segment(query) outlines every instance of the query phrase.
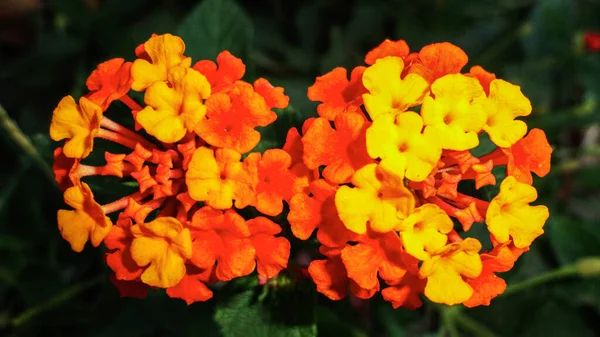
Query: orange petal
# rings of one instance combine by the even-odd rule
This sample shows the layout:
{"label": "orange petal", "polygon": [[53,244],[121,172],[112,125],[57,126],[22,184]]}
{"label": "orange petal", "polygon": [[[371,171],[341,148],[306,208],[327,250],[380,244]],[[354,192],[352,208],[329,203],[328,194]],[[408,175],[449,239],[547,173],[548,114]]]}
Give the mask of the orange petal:
{"label": "orange petal", "polygon": [[343,298],[347,295],[348,283],[348,279],[346,275],[346,270],[340,256],[335,256],[324,260],[314,260],[309,264],[308,272],[315,283],[318,291],[332,300],[339,300]]}
{"label": "orange petal", "polygon": [[323,103],[317,107],[317,111],[320,116],[333,121],[337,115],[347,112],[354,112],[359,111],[359,108],[362,103],[362,94],[367,91],[362,84],[362,77],[365,67],[357,67],[352,72],[350,82],[347,78],[347,71],[343,68],[339,67],[322,76],[317,77],[314,85],[308,88],[308,98],[312,101],[319,101]]}
{"label": "orange petal", "polygon": [[407,284],[405,283],[395,286],[388,287],[382,290],[382,295],[385,300],[391,303],[394,309],[401,307],[414,310],[422,306],[422,302],[419,295],[423,291],[425,284],[425,280],[422,280],[417,277],[413,277],[411,282]]}
{"label": "orange petal", "polygon": [[375,63],[377,59],[383,58],[389,56],[394,56],[404,58],[409,54],[409,47],[404,40],[393,41],[388,39],[386,39],[379,45],[372,50],[368,52],[365,58],[365,64],[371,65]]}
{"label": "orange petal", "polygon": [[57,147],[54,151],[54,160],[52,166],[53,171],[55,175],[55,179],[58,185],[60,190],[64,192],[67,188],[72,187],[74,183],[72,181],[69,176],[70,171],[76,164],[77,159],[69,158],[65,156],[62,147]]}
{"label": "orange petal", "polygon": [[241,79],[245,72],[246,68],[241,59],[234,56],[228,51],[223,51],[216,57],[217,64],[211,61],[203,60],[196,63],[193,67],[196,70],[202,73],[208,80],[211,85],[213,92],[217,92],[229,89],[236,81]]}
{"label": "orange petal", "polygon": [[216,274],[217,278],[223,281],[228,281],[232,279],[250,274],[255,269],[255,261],[254,259],[256,251],[250,239],[238,239],[230,238],[223,241],[223,251],[217,261]]}
{"label": "orange petal", "polygon": [[470,68],[469,73],[473,76],[478,79],[478,80],[482,86],[487,96],[488,94],[489,96],[490,83],[496,78],[495,74],[488,72],[480,66],[474,66]]}
{"label": "orange petal", "polygon": [[264,98],[266,103],[269,108],[276,108],[283,109],[287,107],[289,103],[289,97],[284,94],[284,88],[280,87],[275,87],[267,80],[263,78],[258,78],[254,83],[254,90]]}
{"label": "orange petal", "polygon": [[282,237],[274,237],[282,230],[279,226],[270,220],[264,217],[258,217],[247,221],[248,226],[252,234],[251,240],[256,252],[257,270],[260,275],[266,278],[271,278],[277,275],[282,269],[287,268],[290,251],[290,244],[288,240]]}
{"label": "orange petal", "polygon": [[135,280],[139,278],[143,271],[134,261],[131,256],[130,248],[133,237],[128,227],[123,227],[118,225],[112,227],[104,242],[106,246],[110,250],[106,255],[106,264],[113,270],[117,280]]}
{"label": "orange petal", "polygon": [[[468,63],[468,57],[462,49],[448,42],[442,42],[429,45],[422,48],[419,53],[419,57],[425,70],[414,71],[426,79],[429,83],[433,83],[437,79],[448,74],[453,74],[460,73],[461,69]],[[413,72],[412,69],[408,72]]]}
{"label": "orange petal", "polygon": [[347,270],[347,276],[358,284],[361,288],[370,289],[376,287],[379,281],[377,275],[378,269],[383,259],[383,257],[379,251],[370,245],[362,243],[352,246],[346,246],[341,253],[342,260]]}
{"label": "orange petal", "polygon": [[495,275],[493,271],[489,268],[485,268],[485,263],[481,275],[474,279],[466,279],[467,282],[473,290],[473,296],[463,303],[466,307],[470,308],[482,305],[489,306],[491,300],[505,291],[506,287],[506,282],[501,278]]}
{"label": "orange petal", "polygon": [[303,146],[301,141],[302,137],[298,131],[295,127],[289,129],[287,134],[285,143],[282,149],[287,152],[291,156],[292,160],[292,166],[293,166],[299,163],[303,163]]}
{"label": "orange petal", "polygon": [[204,302],[213,297],[213,292],[204,284],[209,281],[214,274],[214,268],[200,269],[192,265],[187,264],[186,267],[187,273],[177,285],[166,289],[166,292],[169,297],[182,299],[189,305],[195,302]]}
{"label": "orange petal", "polygon": [[108,107],[113,101],[121,98],[130,90],[133,79],[130,74],[131,62],[127,62],[122,58],[114,58],[98,65],[96,69],[91,73],[86,82],[86,86],[91,92],[85,96],[101,107],[104,112]]}
{"label": "orange petal", "polygon": [[549,173],[551,165],[551,160],[552,148],[549,144],[543,130],[535,128],[530,131],[528,135],[516,143],[509,149],[501,148],[508,157],[507,172],[509,175],[513,176],[520,182],[528,184],[533,184],[533,179],[530,172],[536,173],[539,177],[543,177]]}

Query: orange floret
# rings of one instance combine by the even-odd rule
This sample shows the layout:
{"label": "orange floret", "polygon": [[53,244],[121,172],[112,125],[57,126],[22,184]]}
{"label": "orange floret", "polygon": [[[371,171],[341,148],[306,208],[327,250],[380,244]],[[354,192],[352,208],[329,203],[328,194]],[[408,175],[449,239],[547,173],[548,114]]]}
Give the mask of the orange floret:
{"label": "orange floret", "polygon": [[469,308],[481,305],[489,306],[491,300],[505,291],[506,287],[506,282],[494,273],[509,271],[522,253],[528,249],[521,249],[517,248],[512,245],[502,244],[504,245],[497,245],[490,253],[482,253],[481,257],[483,268],[481,273],[477,278],[465,280],[473,289],[473,294],[470,299],[463,303]]}
{"label": "orange floret", "polygon": [[400,284],[404,276],[409,269],[416,273],[417,263],[418,261],[407,254],[403,250],[400,238],[396,232],[390,232],[382,234],[370,231],[358,238],[356,245],[347,245],[342,249],[341,254],[342,259],[347,271],[348,278],[356,282],[356,284],[362,288],[367,289],[379,288],[379,282],[378,277],[381,277],[387,284],[394,285]]}
{"label": "orange floret", "polygon": [[284,88],[280,87],[275,87],[267,80],[263,78],[259,78],[253,83],[254,90],[264,98],[266,103],[269,108],[276,108],[283,109],[287,107],[289,103],[289,97],[284,94]]}
{"label": "orange floret", "polygon": [[430,83],[432,83],[437,79],[448,74],[455,74],[460,73],[461,69],[468,63],[468,57],[462,49],[448,42],[444,42],[440,43],[436,43],[423,47],[419,53],[419,61],[413,63],[408,73],[415,73],[420,75]]}
{"label": "orange floret", "polygon": [[235,82],[241,79],[244,75],[246,67],[240,58],[235,57],[228,51],[222,51],[216,58],[217,63],[209,60],[202,60],[197,62],[193,67],[196,70],[202,73],[208,80],[211,85],[213,92],[227,91],[232,87]]}
{"label": "orange floret", "polygon": [[290,243],[285,237],[276,237],[281,231],[281,227],[272,221],[264,217],[257,217],[246,222],[251,234],[251,242],[255,249],[255,257],[257,264],[257,271],[260,276],[267,278],[271,278],[277,276],[280,271],[287,267],[290,253]]}
{"label": "orange floret", "polygon": [[313,281],[316,285],[317,291],[326,296],[332,300],[339,300],[346,297],[348,288],[348,279],[345,267],[341,259],[340,253],[340,249],[329,249],[323,245],[319,250],[322,254],[327,256],[327,259],[321,260],[313,260],[309,266],[308,271]]}
{"label": "orange floret", "polygon": [[255,249],[250,239],[251,233],[247,223],[239,214],[230,209],[224,212],[206,206],[195,212],[190,224],[192,232],[193,244],[192,242],[193,251],[191,262],[199,268],[204,269],[213,267],[216,261],[216,276],[219,280],[226,281],[251,273],[255,267]]}
{"label": "orange floret", "polygon": [[237,81],[229,93],[215,93],[208,98],[205,103],[207,108],[206,119],[197,125],[196,133],[209,144],[217,147],[230,148],[242,153],[250,152],[260,141],[260,133],[254,128],[268,125],[276,120],[277,116],[274,112],[270,110],[262,96],[254,91],[251,85],[245,82]]}
{"label": "orange floret", "polygon": [[104,241],[105,245],[109,251],[106,255],[106,264],[112,269],[117,280],[125,280],[129,281],[138,280],[143,271],[142,267],[138,266],[136,262],[132,259],[130,248],[134,237],[131,231],[132,222],[130,218],[122,214],[121,214],[115,226],[113,226]]}
{"label": "orange floret", "polygon": [[248,155],[244,162],[244,166],[251,175],[253,180],[253,186],[256,196],[256,206],[257,210],[266,215],[275,216],[280,214],[283,210],[283,200],[289,201],[293,194],[300,192],[308,185],[306,180],[296,180],[290,171],[291,161],[290,155],[285,151],[277,149],[266,150],[263,155],[255,152]]}
{"label": "orange floret", "polygon": [[331,127],[330,122],[324,118],[317,118],[303,135],[302,142],[304,149],[303,156],[304,162],[309,169],[316,169],[323,165],[327,166],[323,171],[323,176],[330,182],[339,184],[349,182],[355,171],[374,161],[368,155],[366,145],[366,130],[372,124],[366,120],[362,113],[352,113],[348,112],[337,116],[334,123],[335,129]]}
{"label": "orange floret", "polygon": [[330,183],[323,179],[319,179],[312,182],[310,186],[310,195],[303,193],[295,194],[290,201],[290,211],[288,215],[288,219],[293,234],[298,238],[302,240],[308,239],[314,230],[318,228],[317,237],[321,244],[332,247],[342,246],[348,241],[354,240],[357,236],[357,234],[347,229],[339,218],[335,204],[335,196],[338,186]]}
{"label": "orange floret", "polygon": [[550,167],[552,148],[549,144],[543,130],[535,128],[531,130],[527,136],[520,140],[509,148],[501,148],[508,158],[507,169],[508,175],[514,176],[518,182],[529,184],[533,183],[531,172],[536,173],[539,177],[543,177],[549,173]]}
{"label": "orange floret", "polygon": [[98,65],[97,69],[93,71],[86,81],[87,88],[91,91],[86,97],[101,107],[104,112],[108,107],[113,101],[125,96],[130,89],[133,79],[130,74],[131,62],[127,62],[122,58],[114,58]]}
{"label": "orange floret", "polygon": [[167,295],[172,298],[179,298],[185,301],[188,305],[198,301],[202,302],[212,298],[213,292],[206,285],[206,283],[213,283],[217,281],[215,275],[215,269],[213,268],[201,269],[192,264],[188,263],[186,266],[186,273],[179,283],[172,287],[167,288],[166,291]]}
{"label": "orange floret", "polygon": [[368,52],[365,58],[365,64],[371,65],[375,63],[378,59],[383,58],[389,56],[394,56],[404,58],[409,54],[409,47],[404,40],[391,41],[393,40],[386,39],[379,45],[372,50]]}
{"label": "orange floret", "polygon": [[348,112],[360,112],[360,107],[362,104],[362,94],[367,92],[362,83],[362,77],[365,67],[357,67],[353,69],[350,76],[350,80],[347,79],[347,72],[345,68],[338,67],[326,74],[317,78],[313,86],[308,88],[308,98],[312,101],[316,101],[323,102],[317,107],[317,111],[320,116],[332,121],[340,114]]}
{"label": "orange floret", "polygon": [[495,74],[487,72],[487,71],[480,66],[474,66],[469,69],[469,74],[475,77],[479,82],[483,88],[487,96],[488,95],[489,95],[490,84],[493,80],[497,79],[496,78]]}
{"label": "orange floret", "polygon": [[401,307],[413,310],[421,307],[423,303],[420,297],[424,290],[427,281],[419,278],[417,274],[407,273],[403,278],[401,283],[397,285],[387,287],[381,291],[382,298],[391,303],[394,309]]}

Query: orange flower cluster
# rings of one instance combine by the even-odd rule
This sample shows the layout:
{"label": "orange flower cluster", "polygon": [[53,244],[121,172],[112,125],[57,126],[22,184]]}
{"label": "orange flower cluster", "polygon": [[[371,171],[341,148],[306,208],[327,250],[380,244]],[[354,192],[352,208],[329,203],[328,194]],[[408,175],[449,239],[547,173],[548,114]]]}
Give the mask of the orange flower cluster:
{"label": "orange flower cluster", "polygon": [[[348,291],[360,298],[369,298],[381,289],[382,296],[395,307],[417,308],[421,305],[421,292],[433,302],[451,305],[462,303],[467,306],[489,305],[491,299],[504,291],[506,283],[495,274],[509,270],[517,259],[543,231],[542,227],[549,215],[546,206],[530,206],[537,198],[531,172],[543,177],[550,169],[551,148],[542,130],[534,129],[527,134],[527,124],[515,118],[531,114],[531,105],[518,86],[497,78],[479,66],[472,67],[468,73],[460,73],[467,62],[467,55],[459,48],[449,43],[431,44],[411,54],[405,41],[387,40],[366,55],[365,65],[353,69],[348,80],[346,69],[337,68],[318,78],[308,90],[309,99],[320,102],[317,111],[320,117],[307,120],[302,127],[302,136],[295,128],[289,131],[286,147],[296,161],[319,173],[318,179],[312,180],[308,190],[291,196],[288,220],[294,235],[306,240],[316,228],[322,259],[311,262],[308,270],[319,292],[334,300],[344,298]],[[477,189],[487,185],[499,185],[499,192],[490,202],[459,192],[468,184]],[[482,242],[468,236],[471,226],[486,226],[490,234],[490,251],[482,251]],[[473,156],[472,152],[484,132],[498,148],[482,157]],[[506,179],[498,182],[492,171],[495,166],[506,166]]]}
{"label": "orange flower cluster", "polygon": [[[431,44],[412,54],[404,41],[385,41],[365,56],[366,65],[353,68],[348,79],[346,69],[338,68],[318,78],[308,90],[308,99],[319,102],[318,116],[305,121],[301,130],[290,128],[283,148],[248,154],[262,138],[256,128],[272,124],[278,116],[271,109],[288,107],[289,97],[262,77],[251,84],[241,80],[246,69],[242,61],[224,50],[215,61],[202,60],[193,65],[180,38],[167,34],[154,36],[137,48],[135,62],[113,59],[99,65],[86,82],[90,92],[77,102],[67,95],[55,109],[50,130],[52,139],[66,142],[55,151],[54,172],[67,204],[73,209],[58,211],[58,227],[74,251],[81,251],[89,240],[95,248],[103,242],[108,249],[105,260],[114,273],[111,278],[123,295],[144,297],[148,287],[165,288],[168,295],[192,303],[213,297],[207,284],[234,279],[256,271],[263,278],[272,278],[287,266],[291,248],[279,225],[262,216],[247,220],[236,211],[250,206],[268,217],[284,213],[284,200],[289,206],[287,218],[293,236],[306,241],[316,232],[321,258],[312,261],[306,270],[320,292],[334,301],[345,297],[349,291],[358,298],[369,298],[378,292],[395,307],[418,308],[422,303],[420,294],[439,304],[487,305],[507,287],[496,274],[507,271],[541,233],[549,215],[547,207],[529,205],[537,199],[532,172],[541,177],[549,173],[551,150],[543,130],[531,129],[517,117],[530,115],[532,107],[520,88],[476,66],[461,74],[468,57],[460,48],[448,43]],[[136,180],[139,191],[115,201],[100,205],[83,178],[96,175]],[[93,152],[96,138],[116,143],[128,150],[122,153],[104,152],[105,166],[91,166],[81,162]],[[104,115],[114,103],[126,106],[132,113],[135,131],[114,122]],[[489,202],[463,192],[495,184],[499,191]],[[478,157],[473,153],[485,133],[497,149]],[[488,244],[468,235],[472,226],[486,227],[490,235]],[[505,166],[506,178],[498,182],[492,169]],[[143,106],[129,96],[131,90],[143,93]],[[142,136],[141,130],[154,139]]]}
{"label": "orange flower cluster", "polygon": [[[273,123],[277,117],[272,108],[287,108],[289,97],[262,77],[251,84],[241,80],[245,72],[245,64],[225,50],[215,61],[203,60],[192,65],[192,60],[184,55],[185,45],[179,37],[166,34],[153,36],[134,51],[137,57],[132,63],[118,57],[100,64],[87,80],[88,93],[77,101],[71,96],[63,98],[54,111],[49,133],[55,141],[65,140],[64,146],[55,150],[54,171],[66,203],[72,210],[58,210],[58,226],[63,238],[79,253],[89,240],[95,248],[103,242],[107,248],[106,262],[113,272],[111,279],[124,296],[145,297],[148,287],[165,288],[168,295],[190,303],[210,299],[213,293],[205,284],[229,280],[249,274],[256,268],[259,275],[268,279],[275,276],[288,264],[291,243],[279,235],[282,227],[262,216],[247,220],[234,210],[251,205],[264,214],[272,216],[282,213],[283,203],[308,186],[308,170],[292,165],[292,156],[280,149],[268,150],[264,154],[250,153],[242,162],[241,158],[260,142],[260,133],[255,129]],[[112,202],[102,205],[96,201],[90,187],[81,180],[90,176],[109,176],[136,180],[139,191]],[[82,163],[95,149],[94,142],[99,139],[111,141],[127,150],[122,153],[104,152],[105,164],[99,167]],[[113,121],[105,115],[114,104],[123,104],[131,111],[135,124],[135,131]],[[132,90],[143,94],[144,104],[139,104],[129,95]],[[142,137],[141,130],[152,136],[152,140]]]}

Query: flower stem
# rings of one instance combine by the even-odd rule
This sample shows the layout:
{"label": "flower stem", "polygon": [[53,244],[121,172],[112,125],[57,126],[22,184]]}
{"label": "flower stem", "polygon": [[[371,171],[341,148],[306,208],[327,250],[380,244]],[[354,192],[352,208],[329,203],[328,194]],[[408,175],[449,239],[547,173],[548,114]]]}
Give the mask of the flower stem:
{"label": "flower stem", "polygon": [[575,276],[579,274],[579,270],[577,264],[571,264],[558,269],[552,270],[548,272],[512,285],[508,286],[505,292],[501,296],[508,296],[517,293],[521,292],[528,289],[542,284],[561,279]]}
{"label": "flower stem", "polygon": [[6,133],[21,149],[26,155],[30,157],[47,178],[54,184],[56,183],[53,171],[49,164],[45,161],[39,152],[32,143],[28,136],[23,133],[22,131],[10,117],[5,109],[0,104],[0,126]]}
{"label": "flower stem", "polygon": [[494,333],[487,328],[463,313],[457,312],[454,317],[455,322],[471,335],[481,337],[498,337]]}
{"label": "flower stem", "polygon": [[40,314],[53,308],[67,301],[76,296],[80,293],[100,283],[105,279],[105,274],[92,279],[75,285],[63,291],[46,301],[41,303],[13,318],[11,321],[12,326],[17,327],[22,326]]}
{"label": "flower stem", "polygon": [[143,109],[138,103],[133,100],[130,96],[126,95],[122,97],[121,96],[120,101],[127,105],[130,109],[137,111],[139,111]]}
{"label": "flower stem", "polygon": [[458,312],[456,308],[450,307],[442,309],[441,313],[442,323],[445,331],[447,331],[450,337],[460,337],[460,334],[456,326],[455,317]]}

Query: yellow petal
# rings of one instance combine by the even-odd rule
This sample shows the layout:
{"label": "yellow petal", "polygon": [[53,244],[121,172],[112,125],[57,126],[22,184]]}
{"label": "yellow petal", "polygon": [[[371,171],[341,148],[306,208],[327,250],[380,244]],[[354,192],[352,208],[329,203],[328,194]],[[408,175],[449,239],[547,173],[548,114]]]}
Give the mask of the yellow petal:
{"label": "yellow petal", "polygon": [[425,260],[430,257],[430,253],[434,253],[446,245],[447,241],[447,235],[453,228],[453,222],[446,213],[435,204],[425,204],[416,209],[408,218],[406,218],[398,228],[404,247],[409,254],[421,260]]}
{"label": "yellow petal", "polygon": [[373,122],[366,132],[367,149],[370,156],[374,158],[382,158],[382,167],[394,167],[403,162],[406,172],[395,172],[413,181],[423,181],[431,172],[441,157],[441,147],[438,135],[430,133],[425,134],[421,133],[423,126],[423,120],[419,115],[413,112],[398,113],[393,120],[390,116],[382,116]]}
{"label": "yellow petal", "polygon": [[186,131],[192,131],[203,119],[206,113],[206,108],[201,101],[210,95],[210,85],[205,77],[194,69],[176,66],[168,73],[169,85],[165,82],[156,82],[146,91],[144,99],[148,106],[138,113],[136,117],[137,122],[150,134],[163,142],[172,143],[179,141],[185,135]]}
{"label": "yellow petal", "polygon": [[93,141],[99,130],[102,117],[102,108],[83,96],[80,100],[78,106],[72,96],[65,96],[59,103],[53,113],[50,129],[50,135],[53,140],[58,141],[63,139],[67,139],[63,151],[64,155],[70,158],[86,158],[93,149]]}
{"label": "yellow petal", "polygon": [[202,147],[196,150],[190,162],[186,176],[186,182],[190,195],[194,200],[203,201],[208,205],[214,208],[221,209],[227,209],[232,207],[234,198],[236,201],[236,207],[241,208],[253,203],[255,198],[254,192],[251,188],[251,179],[245,171],[241,162],[241,154],[231,149],[218,149],[215,154],[210,148]]}
{"label": "yellow petal", "polygon": [[94,199],[91,190],[87,184],[81,182],[81,185],[74,186],[67,189],[64,194],[65,203],[74,208],[74,210],[59,210],[57,215],[58,221],[58,227],[64,239],[70,243],[72,249],[77,252],[81,252],[89,239],[94,247],[99,246],[112,227],[112,223],[108,217],[104,215],[104,212],[99,204]]}
{"label": "yellow petal", "polygon": [[383,158],[394,155],[397,151],[397,145],[400,141],[400,137],[397,126],[394,123],[395,119],[395,115],[391,114],[386,114],[379,117],[376,122],[372,123],[366,132],[366,139],[367,151],[370,157],[375,159],[378,158]]}
{"label": "yellow petal", "polygon": [[464,281],[463,277],[475,278],[482,272],[482,264],[480,256],[478,253],[481,248],[480,242],[472,238],[468,238],[463,241],[450,244],[441,249],[430,259],[423,261],[418,275],[422,278],[427,277],[427,283],[424,293],[430,300],[436,303],[443,303],[449,305],[461,303],[468,300],[472,295],[473,291],[471,287]]}
{"label": "yellow petal", "polygon": [[142,282],[154,287],[167,288],[175,286],[179,283],[186,273],[185,263],[183,258],[175,252],[170,250],[167,250],[166,254],[153,263],[142,273],[141,278]]}
{"label": "yellow petal", "polygon": [[536,206],[530,206],[529,204],[537,199],[537,193],[534,187],[517,181],[514,177],[508,176],[501,184],[499,194],[491,201],[486,214],[486,222],[490,232],[498,242],[503,243],[508,241],[510,236],[517,248],[524,248],[530,246],[534,239],[544,233],[543,227],[549,215],[547,207],[542,205]]}
{"label": "yellow petal", "polygon": [[166,109],[156,110],[150,106],[147,106],[136,115],[136,121],[151,135],[163,142],[168,143],[174,143],[182,139],[185,135],[186,131],[183,120],[176,115],[172,109]]}
{"label": "yellow petal", "polygon": [[405,111],[410,107],[418,105],[421,101],[426,92],[428,85],[427,81],[417,74],[410,74],[401,80],[401,76],[404,65],[403,60],[398,57],[389,56],[384,58],[378,59],[375,64],[367,68],[362,76],[363,84],[369,93],[363,95],[364,104],[372,120],[375,120],[382,115],[390,113],[393,114]]}
{"label": "yellow petal", "polygon": [[370,164],[355,172],[352,179],[354,189],[344,185],[336,192],[335,201],[340,219],[349,230],[361,234],[365,233],[367,229],[367,223],[372,230],[378,232],[388,232],[395,229],[401,222],[403,218],[413,210],[415,202],[414,195],[403,185],[403,179],[381,169],[375,164]]}
{"label": "yellow petal", "polygon": [[[434,303],[439,303],[449,305],[453,305],[465,302],[472,296],[473,290],[452,267],[449,263],[442,261],[437,263],[435,270],[427,279],[427,283],[424,290],[425,296]],[[425,261],[424,265],[429,261]]]}
{"label": "yellow petal", "polygon": [[487,116],[483,109],[486,98],[485,92],[477,79],[460,74],[450,74],[437,79],[431,86],[432,95],[424,98],[421,113],[426,128],[425,133],[437,134],[442,141],[442,147],[446,149],[462,151],[476,147],[479,143],[477,134],[485,124]]}
{"label": "yellow petal", "polygon": [[159,237],[171,239],[175,238],[183,229],[181,222],[175,218],[171,217],[159,217],[153,221],[135,226],[131,229],[132,233],[135,237],[144,236],[150,236],[148,235]]}
{"label": "yellow petal", "polygon": [[508,148],[525,136],[527,130],[527,126],[523,121],[513,120],[517,117],[529,115],[532,111],[531,102],[522,93],[519,86],[514,85],[499,79],[491,81],[489,95],[485,103],[485,110],[488,116],[484,129],[489,135],[491,140],[498,146]]}
{"label": "yellow petal", "polygon": [[[139,267],[143,267],[147,266],[168,249],[168,245],[167,241],[162,238],[158,237],[152,237],[140,236],[135,238],[132,242],[131,247],[131,254],[133,259]],[[136,226],[133,226],[132,229],[136,228]]]}
{"label": "yellow petal", "polygon": [[371,210],[377,208],[377,201],[373,194],[367,190],[361,190],[344,185],[339,188],[335,196],[335,201],[339,216],[342,221],[347,228],[355,233],[362,234],[366,233],[367,229],[367,223],[370,218]]}
{"label": "yellow petal", "polygon": [[131,230],[134,236],[131,246],[131,255],[133,260],[141,267],[147,267],[141,276],[141,281],[149,285],[157,287],[166,288],[177,285],[183,277],[185,273],[185,258],[191,258],[192,252],[192,243],[190,231],[186,228],[184,229],[180,221],[175,218],[169,217],[160,217],[153,221],[133,226]]}
{"label": "yellow petal", "polygon": [[136,91],[142,91],[149,87],[154,83],[167,80],[168,72],[174,67],[178,65],[186,67],[190,67],[191,63],[191,59],[183,56],[185,45],[181,38],[168,34],[151,37],[144,45],[144,49],[150,58],[150,62],[143,59],[134,60],[131,70],[133,80],[132,85],[132,89]]}

